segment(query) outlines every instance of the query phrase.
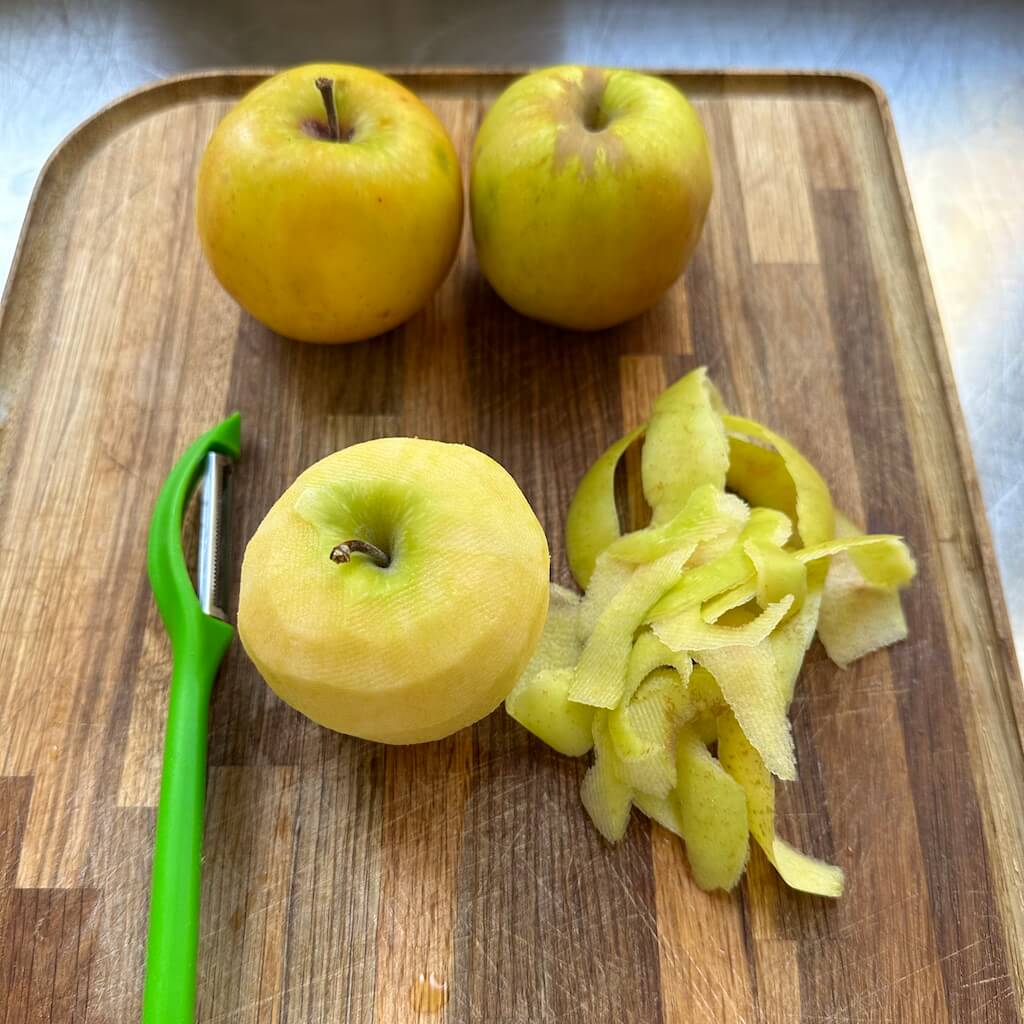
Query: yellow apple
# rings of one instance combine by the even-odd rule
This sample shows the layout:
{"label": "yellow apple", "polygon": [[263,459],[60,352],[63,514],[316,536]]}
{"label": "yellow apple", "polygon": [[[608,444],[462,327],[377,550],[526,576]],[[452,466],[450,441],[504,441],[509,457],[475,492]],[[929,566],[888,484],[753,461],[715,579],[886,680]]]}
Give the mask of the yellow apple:
{"label": "yellow apple", "polygon": [[320,724],[341,732],[385,743],[413,743],[441,738],[487,715],[506,697],[532,656],[546,620],[549,590],[549,553],[544,531],[515,481],[497,462],[471,447],[419,439],[385,438],[351,446],[309,467],[275,503],[247,545],[241,575],[237,628],[245,649],[271,688],[285,701]]}
{"label": "yellow apple", "polygon": [[463,211],[461,172],[452,143],[435,115],[406,88],[376,71],[348,65],[318,64],[294,68],[269,78],[245,96],[217,127],[204,153],[197,186],[197,223],[204,252],[219,282],[247,311],[279,333],[308,342],[347,342],[375,336],[405,321],[425,304],[451,268],[461,232]]}
{"label": "yellow apple", "polygon": [[697,115],[680,91],[664,80],[631,71],[565,66],[538,71],[516,81],[499,97],[484,120],[474,145],[471,184],[471,214],[477,253],[484,275],[507,303],[523,314],[572,329],[598,329],[620,323],[647,309],[681,275],[700,236],[712,190],[711,167],[705,133]]}

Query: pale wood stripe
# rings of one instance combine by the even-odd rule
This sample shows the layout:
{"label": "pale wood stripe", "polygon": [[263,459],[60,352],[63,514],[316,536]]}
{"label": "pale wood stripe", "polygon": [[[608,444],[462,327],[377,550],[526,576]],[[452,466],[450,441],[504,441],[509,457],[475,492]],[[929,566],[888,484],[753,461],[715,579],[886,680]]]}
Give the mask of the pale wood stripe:
{"label": "pale wood stripe", "polygon": [[[462,849],[462,822],[473,760],[472,733],[464,730],[445,741],[387,751],[382,848],[380,911],[378,922],[374,1020],[380,1024],[413,1019],[413,985],[420,974],[433,974],[455,994],[462,981],[454,971],[454,941],[458,870]],[[437,1015],[438,1020],[458,1020],[444,1007]]]}
{"label": "pale wood stripe", "polygon": [[655,825],[651,829],[652,856],[656,886],[661,988],[666,1024],[714,1024],[721,1021],[758,1021],[758,1005],[753,988],[747,950],[742,902],[736,897],[720,893],[709,896],[697,888],[690,875],[682,843],[677,837]]}
{"label": "pale wood stripe", "polygon": [[142,645],[136,665],[131,716],[124,748],[117,799],[118,806],[143,806],[156,807],[159,800],[164,734],[172,665],[171,655],[165,631],[154,601],[149,603],[143,630]]}
{"label": "pale wood stripe", "polygon": [[800,139],[792,103],[785,97],[754,98],[730,95],[729,109],[736,146],[737,168],[741,179],[747,213],[747,235],[753,260],[759,263],[817,263],[818,255],[803,163],[798,159]]}

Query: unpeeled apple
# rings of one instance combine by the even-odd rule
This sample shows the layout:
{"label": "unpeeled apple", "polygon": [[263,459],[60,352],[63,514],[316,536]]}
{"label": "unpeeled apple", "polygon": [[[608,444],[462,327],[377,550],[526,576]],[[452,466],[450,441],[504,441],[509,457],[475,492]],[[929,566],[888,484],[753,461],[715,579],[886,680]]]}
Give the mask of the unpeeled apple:
{"label": "unpeeled apple", "polygon": [[[249,313],[283,335],[312,342],[348,342],[379,334],[405,321],[424,305],[450,269],[462,230],[463,200],[460,166],[451,141],[435,115],[406,88],[376,71],[348,65],[318,64],[294,68],[268,79],[243,98],[217,127],[204,153],[197,186],[197,223],[205,255],[221,284]],[[328,116],[336,110],[336,125]]]}
{"label": "unpeeled apple", "polygon": [[387,438],[355,445],[325,458],[302,473],[270,510],[247,546],[242,567],[237,627],[245,649],[269,685],[285,701],[318,723],[341,732],[385,743],[413,743],[441,738],[488,714],[505,698],[535,651],[548,609],[549,554],[544,531],[515,481],[497,462],[471,447],[419,439]]}
{"label": "unpeeled apple", "polygon": [[712,190],[711,167],[705,134],[698,116],[682,94],[665,80],[630,71],[564,66],[541,70],[516,81],[499,97],[484,120],[474,145],[471,184],[471,213],[477,253],[483,273],[505,301],[521,313],[572,329],[597,329],[617,324],[647,309],[682,273],[701,233]]}

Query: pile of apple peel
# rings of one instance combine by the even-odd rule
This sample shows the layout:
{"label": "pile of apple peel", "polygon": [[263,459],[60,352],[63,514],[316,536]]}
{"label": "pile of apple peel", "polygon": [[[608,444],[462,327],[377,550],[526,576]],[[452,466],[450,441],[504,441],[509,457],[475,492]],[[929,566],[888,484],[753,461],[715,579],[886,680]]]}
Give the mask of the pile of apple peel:
{"label": "pile of apple peel", "polygon": [[[865,535],[834,509],[827,484],[795,447],[762,424],[728,413],[702,367],[679,380],[656,399],[649,422],[612,445],[583,477],[568,512],[566,541],[570,567],[584,595],[553,585],[547,623],[534,657],[505,703],[508,714],[548,745],[567,756],[594,755],[581,787],[582,802],[597,829],[612,843],[624,836],[634,807],[683,839],[696,884],[705,889],[733,889],[745,870],[752,837],[790,888],[837,898],[845,885],[843,871],[796,850],[776,834],[774,781],[797,778],[789,710],[802,662],[816,632],[830,658],[841,666],[907,635],[898,592],[915,576],[915,560],[897,535]],[[615,496],[616,469],[627,450],[642,439],[641,484],[653,518],[644,529],[622,534]]]}

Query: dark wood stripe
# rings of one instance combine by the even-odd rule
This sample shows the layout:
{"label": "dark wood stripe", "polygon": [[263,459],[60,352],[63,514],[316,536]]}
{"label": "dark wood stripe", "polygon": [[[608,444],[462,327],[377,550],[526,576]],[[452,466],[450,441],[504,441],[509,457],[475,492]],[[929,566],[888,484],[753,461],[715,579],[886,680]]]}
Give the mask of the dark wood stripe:
{"label": "dark wood stripe", "polygon": [[[661,1018],[656,915],[648,831],[639,819],[622,845],[610,849],[592,829],[579,803],[578,786],[586,764],[560,758],[545,749],[499,711],[475,729],[477,753],[465,824],[457,941],[460,974],[471,987],[467,1016],[474,1020],[533,1020],[540,1006],[546,1021],[656,1021]],[[599,338],[539,326],[503,309],[487,285],[477,279],[467,313],[475,342],[469,353],[469,380],[474,397],[472,442],[498,459],[517,478],[544,524],[551,545],[553,577],[569,583],[563,545],[565,512],[576,483],[589,464],[622,430],[617,357]],[[501,880],[495,887],[490,867],[497,864]],[[524,425],[532,443],[521,443]]]}
{"label": "dark wood stripe", "polygon": [[[12,1010],[22,971],[13,952],[16,926],[15,915],[21,908],[15,905],[15,884],[21,847],[34,782],[28,777],[0,777],[0,948],[6,952],[0,958],[0,992],[5,996],[0,1005],[8,1004],[6,1011],[0,1013],[0,1020],[5,1024],[12,1019]],[[22,942],[23,948],[18,957],[31,952],[32,941]]]}
{"label": "dark wood stripe", "polygon": [[617,355],[592,335],[561,330],[527,320],[507,308],[475,269],[467,271],[469,295],[464,324],[472,342],[467,349],[467,377],[474,399],[471,443],[496,458],[517,480],[545,528],[550,548],[553,579],[567,585],[572,584],[564,552],[564,519],[577,482],[593,459],[622,434]]}
{"label": "dark wood stripe", "polygon": [[5,986],[4,1024],[27,1024],[38,1021],[80,1021],[86,1019],[88,993],[87,974],[96,941],[95,909],[101,895],[94,889],[47,890],[43,889],[16,889],[11,896],[4,921],[0,922],[0,946],[4,951],[7,975]]}
{"label": "dark wood stripe", "polygon": [[903,531],[918,558],[919,576],[904,598],[911,639],[887,653],[895,675],[909,781],[914,797],[938,954],[950,1016],[954,1020],[1003,1020],[1012,1016],[1014,999],[992,886],[977,798],[966,767],[969,762],[958,689],[937,596],[936,558],[910,450],[886,322],[881,309],[857,194],[846,190],[818,190],[814,196],[814,212],[823,260],[828,260],[827,291],[832,328],[842,364],[846,407],[870,529]]}
{"label": "dark wood stripe", "polygon": [[729,408],[743,408],[751,415],[759,414],[739,401],[739,395],[764,394],[760,376],[764,349],[759,319],[753,305],[749,287],[752,262],[746,228],[747,212],[737,165],[736,148],[728,105],[721,103],[706,107],[703,116],[711,148],[715,177],[715,190],[702,237],[687,272],[687,289],[694,348],[698,364],[705,365]]}
{"label": "dark wood stripe", "polygon": [[[281,1019],[286,1024],[339,1021],[368,1022],[374,1018],[376,945],[381,897],[381,841],[384,801],[384,750],[380,746],[340,736],[307,722],[303,723],[298,782],[293,821],[291,872],[286,899],[283,987],[280,997]],[[244,920],[244,914],[233,918],[233,928]]]}
{"label": "dark wood stripe", "polygon": [[498,713],[476,726],[476,761],[465,819],[457,941],[458,985],[467,987],[465,1009],[456,1019],[520,1022],[656,1022],[662,1020],[655,902],[648,827],[638,815],[622,843],[610,848],[595,832],[580,804],[578,790],[586,764],[559,757]]}

